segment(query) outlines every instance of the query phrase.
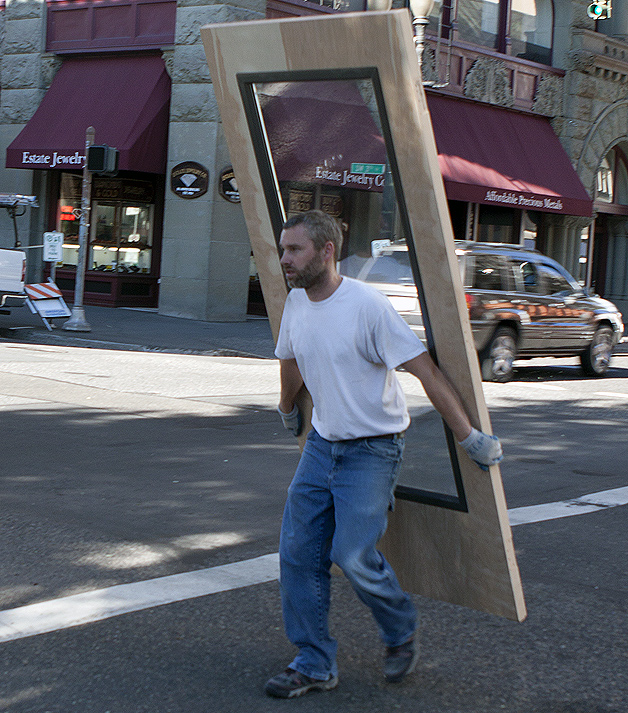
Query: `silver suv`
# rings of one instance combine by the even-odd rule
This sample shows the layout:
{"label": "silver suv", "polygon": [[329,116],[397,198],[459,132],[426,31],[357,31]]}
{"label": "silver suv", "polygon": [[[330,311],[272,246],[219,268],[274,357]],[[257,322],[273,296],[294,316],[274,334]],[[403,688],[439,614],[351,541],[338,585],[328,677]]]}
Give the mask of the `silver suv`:
{"label": "silver suv", "polygon": [[[512,379],[515,359],[538,357],[578,356],[585,375],[600,377],[607,372],[613,350],[623,334],[622,314],[612,303],[588,292],[558,263],[538,252],[512,246],[456,241],[456,247],[475,344],[479,357],[483,380],[505,382]],[[421,314],[411,273],[406,245],[394,244],[386,247],[361,270],[358,277],[372,283],[389,297],[394,306],[420,337],[424,336]],[[394,279],[389,278],[393,259],[398,266]]]}

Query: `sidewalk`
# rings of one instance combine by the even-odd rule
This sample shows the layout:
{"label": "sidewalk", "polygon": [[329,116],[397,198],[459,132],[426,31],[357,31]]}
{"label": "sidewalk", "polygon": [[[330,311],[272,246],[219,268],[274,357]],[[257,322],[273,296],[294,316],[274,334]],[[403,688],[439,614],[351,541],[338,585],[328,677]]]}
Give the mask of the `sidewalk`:
{"label": "sidewalk", "polygon": [[[65,331],[61,328],[66,319],[54,319],[57,326],[52,332],[48,331],[39,317],[31,314],[27,307],[12,310],[10,315],[0,315],[0,339],[30,343],[131,350],[234,356],[251,356],[261,358],[274,358],[274,345],[269,323],[266,318],[250,316],[243,322],[208,322],[160,315],[154,310],[87,306],[85,311],[87,321],[92,328],[90,332],[79,332]],[[628,355],[628,340],[616,346],[615,354]]]}
{"label": "sidewalk", "polygon": [[218,323],[164,316],[153,310],[88,306],[85,310],[86,319],[91,327],[91,332],[74,332],[61,329],[66,319],[55,319],[56,328],[49,332],[39,317],[31,314],[27,307],[12,310],[10,315],[0,315],[0,339],[10,341],[83,347],[232,356],[250,356],[262,358],[274,358],[274,345],[268,319],[249,316],[245,322]]}

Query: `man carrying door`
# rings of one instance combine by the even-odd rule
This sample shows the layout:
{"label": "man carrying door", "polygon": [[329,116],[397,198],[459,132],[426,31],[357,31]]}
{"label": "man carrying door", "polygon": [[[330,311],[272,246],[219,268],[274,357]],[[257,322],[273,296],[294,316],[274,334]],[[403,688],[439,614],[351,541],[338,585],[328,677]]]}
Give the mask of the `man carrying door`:
{"label": "man carrying door", "polygon": [[312,426],[287,497],[280,539],[280,580],[284,621],[287,636],[300,650],[286,670],[268,681],[264,691],[273,697],[292,698],[313,690],[331,690],[337,685],[336,643],[328,631],[331,562],[338,564],[362,601],[371,609],[385,645],[384,676],[391,683],[401,681],[415,666],[417,655],[413,640],[417,615],[409,595],[403,592],[390,565],[375,547],[385,530],[404,447],[404,433],[410,422],[404,396],[394,370],[401,366],[420,380],[428,397],[472,459],[485,469],[501,460],[501,446],[497,438],[473,429],[456,393],[413,332],[391,306],[389,300],[372,287],[337,273],[336,265],[343,237],[336,220],[320,211],[309,211],[289,219],[284,225],[280,241],[282,266],[291,290],[286,301],[276,351],[280,360],[281,388],[279,411],[285,426],[298,436],[302,425],[295,399],[304,382],[313,400]]}

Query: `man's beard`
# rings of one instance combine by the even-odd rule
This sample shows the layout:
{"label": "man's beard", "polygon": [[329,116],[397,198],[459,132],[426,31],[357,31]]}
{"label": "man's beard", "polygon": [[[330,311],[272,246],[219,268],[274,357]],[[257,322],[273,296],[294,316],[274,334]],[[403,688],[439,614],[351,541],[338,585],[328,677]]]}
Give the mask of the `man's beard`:
{"label": "man's beard", "polygon": [[291,288],[301,288],[308,289],[315,286],[324,279],[326,271],[322,257],[316,254],[302,270],[296,271],[294,275],[286,280]]}

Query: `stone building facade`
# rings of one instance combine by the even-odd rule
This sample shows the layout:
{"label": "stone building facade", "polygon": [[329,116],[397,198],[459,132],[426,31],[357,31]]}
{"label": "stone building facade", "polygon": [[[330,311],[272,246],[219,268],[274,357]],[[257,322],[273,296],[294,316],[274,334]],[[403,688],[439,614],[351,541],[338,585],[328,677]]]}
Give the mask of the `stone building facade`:
{"label": "stone building facade", "polygon": [[[198,28],[205,23],[260,19],[265,15],[262,0],[231,0],[229,4],[194,0],[171,1],[175,11],[162,22],[161,37],[145,40],[141,37],[115,39],[116,32],[110,31],[111,40],[106,44],[99,38],[91,39],[95,52],[77,20],[58,22],[59,30],[51,22],[51,12],[59,7],[41,0],[8,0],[0,9],[0,156],[0,192],[37,195],[39,209],[30,209],[18,221],[22,246],[41,244],[43,231],[60,229],[54,213],[59,200],[56,171],[5,167],[6,150],[34,116],[61,66],[112,56],[130,58],[149,55],[161,57],[171,80],[170,111],[167,138],[167,162],[160,176],[151,176],[157,192],[154,215],[160,215],[160,225],[153,226],[160,245],[152,244],[154,282],[159,283],[158,292],[140,304],[158,307],[163,314],[208,320],[240,320],[246,317],[250,267],[250,246],[240,206],[221,197],[217,180],[222,170],[230,166]],[[167,188],[172,166],[191,160],[208,169],[210,189],[196,200],[184,200]],[[88,287],[116,277],[111,270],[91,274],[88,269],[85,303],[114,304],[113,298],[108,302]],[[28,250],[28,280],[44,279],[41,250]],[[14,239],[12,223],[0,213],[0,246],[12,247]],[[128,170],[120,174],[131,180],[148,176]],[[68,32],[76,27],[77,47],[72,47]],[[101,132],[95,143],[107,142]],[[125,303],[133,304],[135,298],[130,294]],[[106,3],[116,11],[116,0]],[[114,23],[115,15],[103,21]],[[138,276],[129,273],[127,282]],[[97,220],[93,202],[92,219]],[[98,85],[89,89],[98,94]]]}
{"label": "stone building facade", "polygon": [[[31,209],[19,220],[22,243],[40,245],[42,232],[58,228],[59,179],[53,170],[6,167],[5,153],[35,115],[61,68],[75,62],[113,54],[128,57],[147,53],[161,57],[171,81],[166,163],[160,176],[134,175],[133,165],[121,174],[130,180],[149,178],[154,190],[155,241],[150,275],[159,288],[148,300],[164,314],[207,320],[238,320],[246,317],[249,289],[250,248],[241,209],[221,196],[219,180],[229,161],[198,30],[205,23],[342,11],[342,1],[334,8],[301,0],[229,0],[228,4],[203,0],[155,0],[166,7],[160,36],[116,39],[116,33],[94,38],[71,36],[77,22],[58,25],[65,31],[54,35],[61,4],[51,0],[6,0],[0,11],[0,191],[37,195],[40,209]],[[618,5],[611,20],[591,21],[581,0],[536,0],[526,5],[536,8],[538,25],[516,30],[509,0],[492,3],[460,0],[456,23],[448,0],[436,4],[427,29],[423,68],[428,94],[487,104],[510,112],[547,118],[593,203],[592,216],[542,212],[534,216],[534,244],[561,262],[584,283],[618,304],[628,319],[628,54],[628,11]],[[169,189],[172,168],[191,161],[206,167],[210,179],[207,193],[189,201]],[[40,252],[29,250],[29,279],[35,280],[43,277]],[[7,246],[13,243],[12,224],[0,211],[0,245]],[[485,31],[494,7],[500,8],[493,35]],[[95,6],[95,2],[70,3],[62,3],[68,11]],[[99,4],[116,9],[135,0],[105,0]],[[465,206],[468,220],[482,208]],[[133,294],[110,304],[133,302]],[[440,43],[437,38],[439,17],[443,18]],[[523,242],[523,222],[517,228]],[[103,275],[113,277],[105,264]],[[128,281],[141,276],[128,273]],[[525,53],[528,45],[536,54]],[[468,233],[458,237],[479,237]]]}

